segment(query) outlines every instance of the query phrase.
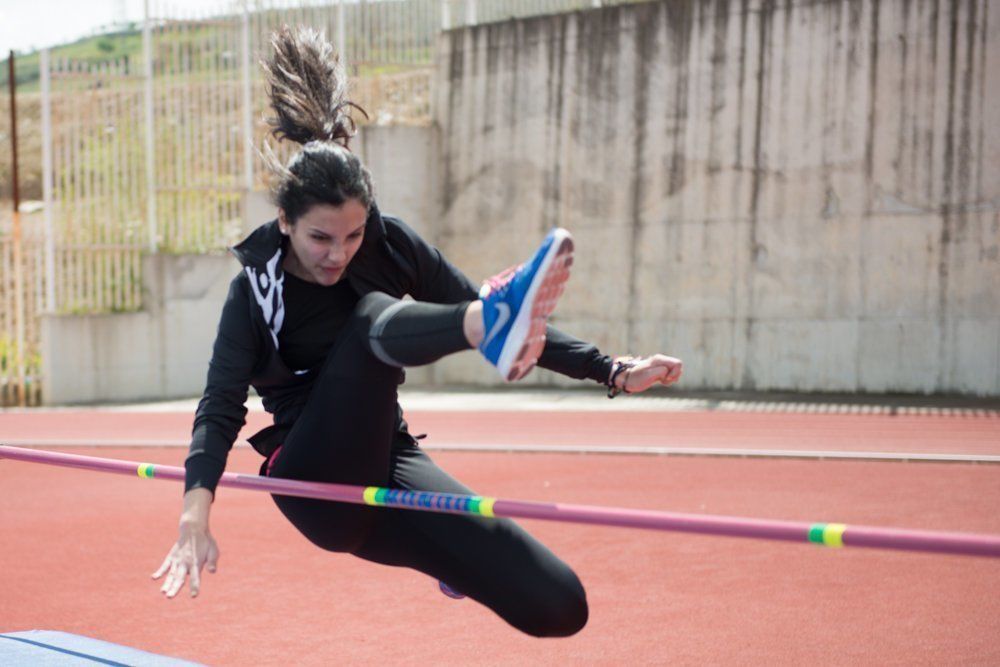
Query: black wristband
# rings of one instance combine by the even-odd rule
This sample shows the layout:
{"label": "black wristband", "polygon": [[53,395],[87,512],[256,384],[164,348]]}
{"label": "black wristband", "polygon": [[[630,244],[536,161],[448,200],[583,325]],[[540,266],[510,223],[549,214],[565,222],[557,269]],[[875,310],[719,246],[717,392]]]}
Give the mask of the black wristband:
{"label": "black wristband", "polygon": [[636,365],[629,357],[622,361],[615,361],[607,382],[608,390],[607,395],[609,399],[612,399],[622,392],[629,393],[624,387],[620,388],[616,387],[615,382],[618,375],[631,369]]}

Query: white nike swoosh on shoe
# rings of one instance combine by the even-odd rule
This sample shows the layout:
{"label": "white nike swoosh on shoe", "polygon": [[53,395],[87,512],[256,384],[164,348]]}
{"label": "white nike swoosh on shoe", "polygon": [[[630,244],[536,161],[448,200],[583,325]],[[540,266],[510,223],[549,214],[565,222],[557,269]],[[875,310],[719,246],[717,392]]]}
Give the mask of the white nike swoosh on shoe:
{"label": "white nike swoosh on shoe", "polygon": [[510,306],[502,302],[495,305],[499,313],[498,317],[481,347],[485,350],[496,336],[499,334],[510,318]]}

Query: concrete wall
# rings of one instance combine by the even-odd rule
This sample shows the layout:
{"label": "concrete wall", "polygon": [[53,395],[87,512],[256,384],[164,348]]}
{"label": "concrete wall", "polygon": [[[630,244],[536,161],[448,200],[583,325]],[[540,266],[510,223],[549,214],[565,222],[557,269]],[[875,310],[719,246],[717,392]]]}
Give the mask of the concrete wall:
{"label": "concrete wall", "polygon": [[240,268],[232,256],[218,254],[202,256],[153,255],[143,258],[144,292],[144,310],[140,312],[98,315],[42,316],[43,401],[46,405],[186,397],[200,394],[203,390],[213,341],[229,282]]}
{"label": "concrete wall", "polygon": [[[441,40],[434,115],[441,129],[442,215],[434,237],[452,259],[474,276],[484,276],[521,259],[550,225],[568,226],[579,240],[574,277],[557,312],[558,324],[614,353],[670,352],[686,360],[686,387],[842,391],[956,392],[1000,395],[1000,126],[992,118],[1000,101],[1000,14],[984,0],[880,1],[666,0],[455,30]],[[479,381],[483,376],[475,359],[450,359],[436,371],[440,382]],[[537,381],[561,381],[538,372]]]}

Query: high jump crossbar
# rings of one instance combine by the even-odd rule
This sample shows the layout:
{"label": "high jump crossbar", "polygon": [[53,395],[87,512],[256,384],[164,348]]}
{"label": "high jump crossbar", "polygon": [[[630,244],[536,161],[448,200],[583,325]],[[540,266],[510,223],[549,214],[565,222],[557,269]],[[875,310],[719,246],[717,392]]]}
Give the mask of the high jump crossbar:
{"label": "high jump crossbar", "polygon": [[[806,543],[835,548],[849,546],[1000,558],[1000,535],[888,528],[827,523],[775,520],[517,500],[424,491],[415,491],[292,480],[224,472],[218,486],[268,492],[274,494],[364,505],[452,514],[559,521],[573,523]],[[69,454],[0,445],[0,458],[95,471],[131,475],[146,479],[185,480],[185,470],[179,467]]]}

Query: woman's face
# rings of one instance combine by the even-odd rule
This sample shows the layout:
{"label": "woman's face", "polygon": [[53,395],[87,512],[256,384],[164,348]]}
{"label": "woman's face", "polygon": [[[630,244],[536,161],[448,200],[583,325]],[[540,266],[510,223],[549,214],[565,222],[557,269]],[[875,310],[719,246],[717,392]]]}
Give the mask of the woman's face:
{"label": "woman's face", "polygon": [[314,205],[293,224],[288,221],[283,210],[279,210],[279,229],[290,238],[290,251],[284,261],[284,269],[301,279],[325,286],[333,285],[342,278],[348,265],[360,247],[363,237],[368,212],[366,207],[356,200],[350,198],[340,207],[324,204]]}

